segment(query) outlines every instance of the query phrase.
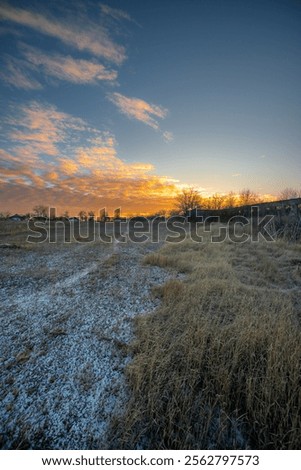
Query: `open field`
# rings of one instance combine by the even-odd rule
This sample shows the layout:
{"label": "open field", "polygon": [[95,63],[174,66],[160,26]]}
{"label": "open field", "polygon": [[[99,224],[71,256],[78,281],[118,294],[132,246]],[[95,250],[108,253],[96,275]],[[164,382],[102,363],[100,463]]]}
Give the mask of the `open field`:
{"label": "open field", "polygon": [[301,246],[282,242],[238,244],[229,243],[200,245],[187,242],[177,246],[165,246],[160,252],[148,254],[144,263],[186,273],[185,280],[171,280],[152,292],[163,302],[153,314],[136,319],[136,338],[132,345],[134,359],[127,368],[127,375],[132,393],[132,399],[122,420],[122,429],[117,419],[113,432],[114,446],[131,448],[139,443],[143,448],[168,449],[300,449],[301,437]]}
{"label": "open field", "polygon": [[127,397],[123,371],[129,359],[126,348],[132,337],[132,320],[135,315],[152,311],[160,301],[150,297],[151,287],[165,282],[172,275],[158,267],[142,266],[142,258],[154,248],[150,246],[95,243],[47,244],[25,244],[24,225],[8,225],[1,238],[0,293],[1,326],[0,351],[1,370],[0,391],[1,406],[0,415],[0,447],[5,448],[23,448],[76,449],[102,448],[106,446],[106,432],[111,416],[123,410]]}
{"label": "open field", "polygon": [[185,241],[177,244],[91,243],[26,244],[26,224],[9,223],[0,227],[0,284],[2,333],[0,343],[1,379],[0,444],[2,448],[94,449],[98,448],[213,449],[297,449],[301,443],[301,245],[283,242],[209,243],[207,232],[204,243]]}

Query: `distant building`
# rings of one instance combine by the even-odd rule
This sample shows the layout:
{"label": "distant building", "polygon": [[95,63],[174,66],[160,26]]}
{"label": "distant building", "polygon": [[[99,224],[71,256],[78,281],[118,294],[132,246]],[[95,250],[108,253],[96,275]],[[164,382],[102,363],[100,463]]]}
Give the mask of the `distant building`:
{"label": "distant building", "polygon": [[18,214],[15,214],[11,216],[10,215],[9,220],[19,222],[25,219],[25,217]]}

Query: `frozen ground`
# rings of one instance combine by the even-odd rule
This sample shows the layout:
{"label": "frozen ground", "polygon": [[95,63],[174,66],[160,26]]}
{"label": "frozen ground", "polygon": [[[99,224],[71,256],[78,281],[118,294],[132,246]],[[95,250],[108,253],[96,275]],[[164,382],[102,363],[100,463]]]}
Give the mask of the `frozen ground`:
{"label": "frozen ground", "polygon": [[129,342],[133,334],[132,319],[137,315],[149,312],[155,308],[158,302],[150,294],[151,286],[164,283],[171,274],[157,267],[145,266],[141,261],[150,250],[157,249],[158,245],[119,244],[114,246],[100,243],[95,244],[47,245],[18,249],[0,248],[0,315],[1,319],[0,356],[1,377],[0,382],[0,447],[7,449],[17,448],[52,449],[93,449],[106,447],[106,432],[112,415],[122,412],[127,399],[124,375],[124,367],[130,359],[126,354],[123,345]]}

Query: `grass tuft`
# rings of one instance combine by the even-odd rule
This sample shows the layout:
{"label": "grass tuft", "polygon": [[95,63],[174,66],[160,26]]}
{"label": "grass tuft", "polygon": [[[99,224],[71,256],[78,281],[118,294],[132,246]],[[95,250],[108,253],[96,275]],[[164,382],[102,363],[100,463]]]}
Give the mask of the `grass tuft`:
{"label": "grass tuft", "polygon": [[237,246],[229,243],[210,245],[185,244],[166,247],[160,252],[149,255],[144,262],[181,271],[185,265],[186,278],[182,281],[170,280],[163,286],[154,289],[154,294],[162,299],[161,307],[151,315],[139,317],[136,323],[136,339],[132,345],[133,360],[127,367],[127,377],[132,396],[124,417],[114,420],[111,445],[116,448],[179,449],[299,449],[301,442],[301,332],[300,327],[301,279],[296,276],[296,250],[283,242],[278,243]]}

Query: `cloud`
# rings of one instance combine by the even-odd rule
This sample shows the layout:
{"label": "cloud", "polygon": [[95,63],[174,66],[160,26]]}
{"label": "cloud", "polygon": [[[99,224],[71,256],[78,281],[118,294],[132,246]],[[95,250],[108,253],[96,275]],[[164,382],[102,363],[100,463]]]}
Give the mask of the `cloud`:
{"label": "cloud", "polygon": [[240,173],[236,173],[231,175],[233,176],[231,177],[238,177],[242,175]]}
{"label": "cloud", "polygon": [[164,139],[166,142],[170,142],[174,140],[174,138],[173,133],[169,131],[165,131],[164,133],[163,131],[163,135],[162,133]]}
{"label": "cloud", "polygon": [[123,21],[125,20],[133,23],[141,28],[141,25],[135,20],[126,12],[124,10],[118,9],[113,8],[105,4],[101,4],[100,6],[102,14],[103,14],[117,21]]}
{"label": "cloud", "polygon": [[42,69],[46,76],[52,76],[56,78],[78,84],[91,83],[96,83],[97,81],[106,80],[111,81],[117,79],[117,72],[114,70],[110,70],[103,65],[91,60],[75,59],[70,56],[64,56],[56,54],[57,55],[48,56],[33,48],[25,47],[24,50],[24,54],[30,65],[35,67],[39,70]]}
{"label": "cloud", "polygon": [[81,51],[85,50],[99,57],[103,57],[108,60],[117,64],[121,64],[126,58],[124,47],[113,42],[110,38],[104,27],[100,25],[97,21],[93,22],[87,18],[80,18],[80,22],[77,20],[72,23],[68,20],[59,19],[21,8],[17,8],[3,3],[0,7],[0,15],[2,19],[8,21],[31,28],[42,34],[54,37],[64,43],[72,46]]}
{"label": "cloud", "polygon": [[41,200],[46,204],[68,208],[76,214],[80,208],[98,210],[101,206],[114,207],[123,206],[129,211],[148,212],[171,206],[177,190],[177,181],[171,178],[154,174],[154,166],[147,162],[126,162],[118,157],[116,148],[117,144],[114,135],[90,127],[85,121],[60,111],[54,106],[33,102],[26,106],[21,106],[14,117],[10,118],[7,132],[12,149],[0,151],[0,188],[1,210],[21,211],[26,212]]}
{"label": "cloud", "polygon": [[114,19],[119,20],[123,20],[134,21],[129,14],[122,10],[113,8],[107,5],[103,4],[100,5],[100,6],[102,13],[112,17]]}
{"label": "cloud", "polygon": [[[61,175],[73,175],[79,172],[79,164],[73,160],[71,159],[65,158],[61,158],[59,162],[59,169],[58,169]],[[53,179],[58,180],[59,178],[59,174],[57,173],[56,172],[54,177],[52,172],[50,172],[50,177],[53,181]]]}
{"label": "cloud", "polygon": [[168,112],[167,109],[157,105],[150,104],[145,101],[141,99],[127,97],[119,93],[111,93],[108,97],[110,101],[116,105],[120,112],[124,114],[130,118],[135,119],[142,122],[147,125],[157,130],[159,129],[159,125],[158,121],[154,117],[154,116],[162,119],[166,117]]}
{"label": "cloud", "polygon": [[23,60],[10,57],[7,57],[5,62],[5,67],[0,73],[0,78],[10,85],[14,86],[14,87],[28,90],[41,89],[42,85],[38,81],[31,77],[28,71],[28,67],[27,63]]}
{"label": "cloud", "polygon": [[18,116],[14,118],[9,119],[9,122],[13,128],[9,133],[10,141],[16,145],[16,152],[32,159],[41,154],[53,156],[59,155],[60,151],[57,144],[68,140],[67,135],[85,129],[85,123],[81,119],[73,117],[65,113],[58,111],[54,106],[46,105],[36,102],[32,102],[28,105],[23,105],[18,108]]}
{"label": "cloud", "polygon": [[[78,149],[73,159],[57,158],[55,163],[48,162],[41,164],[23,164],[20,159],[18,166],[3,170],[0,163],[0,181],[2,181],[2,192],[0,183],[1,209],[12,210],[21,210],[25,213],[41,200],[46,204],[54,206],[67,207],[76,214],[80,208],[97,210],[103,206],[112,207],[121,206],[128,211],[138,211],[147,212],[161,208],[171,207],[176,191],[176,181],[170,178],[152,174],[153,166],[143,163],[126,163],[116,156],[108,158],[107,151],[99,147],[83,148]],[[23,194],[22,203],[18,205],[18,194]]]}
{"label": "cloud", "polygon": [[[131,119],[135,119],[142,122],[156,130],[160,130],[159,122],[156,118],[164,119],[168,115],[168,110],[160,106],[148,103],[143,100],[138,98],[128,97],[119,93],[115,92],[108,95],[108,99],[117,106],[120,112],[126,115]],[[169,131],[163,131],[162,135],[165,142],[171,142],[174,138],[173,133]]]}

